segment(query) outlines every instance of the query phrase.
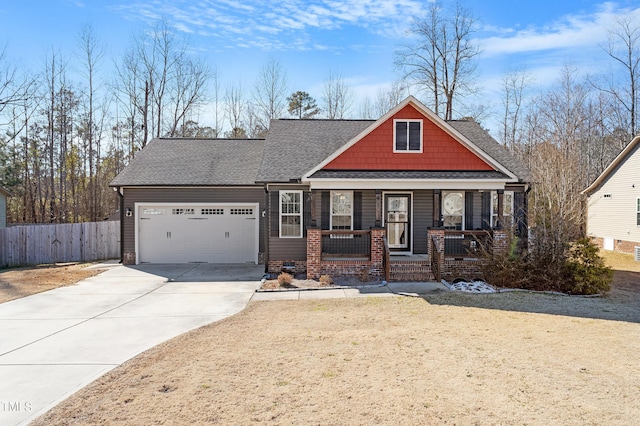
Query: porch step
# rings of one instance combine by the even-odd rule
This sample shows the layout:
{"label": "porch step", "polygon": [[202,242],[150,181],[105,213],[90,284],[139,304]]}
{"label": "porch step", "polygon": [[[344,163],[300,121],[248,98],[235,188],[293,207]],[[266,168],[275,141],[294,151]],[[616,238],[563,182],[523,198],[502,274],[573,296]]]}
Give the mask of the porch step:
{"label": "porch step", "polygon": [[390,281],[433,281],[434,277],[430,266],[428,262],[423,260],[391,260],[390,265]]}

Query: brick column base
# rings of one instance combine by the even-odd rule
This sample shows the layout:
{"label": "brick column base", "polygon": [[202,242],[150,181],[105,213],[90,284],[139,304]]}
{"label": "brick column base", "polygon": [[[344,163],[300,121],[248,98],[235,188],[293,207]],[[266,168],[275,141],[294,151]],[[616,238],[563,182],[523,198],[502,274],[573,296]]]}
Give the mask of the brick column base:
{"label": "brick column base", "polygon": [[322,260],[321,251],[321,230],[316,228],[307,228],[307,260],[306,264],[307,272],[307,277],[310,279],[319,279],[321,272],[321,258]]}

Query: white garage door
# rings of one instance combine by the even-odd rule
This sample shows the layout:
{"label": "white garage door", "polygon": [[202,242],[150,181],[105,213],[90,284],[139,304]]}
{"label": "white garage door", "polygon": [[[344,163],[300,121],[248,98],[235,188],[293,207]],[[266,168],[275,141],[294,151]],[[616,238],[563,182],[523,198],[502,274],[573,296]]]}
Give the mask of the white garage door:
{"label": "white garage door", "polygon": [[195,262],[218,263],[257,263],[258,243],[257,205],[138,205],[137,210],[137,250],[139,263],[186,263]]}

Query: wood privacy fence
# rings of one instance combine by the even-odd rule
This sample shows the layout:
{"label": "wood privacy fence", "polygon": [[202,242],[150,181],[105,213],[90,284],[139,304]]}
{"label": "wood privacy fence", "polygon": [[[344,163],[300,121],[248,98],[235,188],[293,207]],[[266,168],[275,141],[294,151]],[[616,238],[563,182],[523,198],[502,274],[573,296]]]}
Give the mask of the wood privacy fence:
{"label": "wood privacy fence", "polygon": [[69,224],[50,224],[15,226],[0,229],[0,267],[7,267],[25,265],[46,264],[60,262],[89,261],[120,258],[120,221],[104,221]]}

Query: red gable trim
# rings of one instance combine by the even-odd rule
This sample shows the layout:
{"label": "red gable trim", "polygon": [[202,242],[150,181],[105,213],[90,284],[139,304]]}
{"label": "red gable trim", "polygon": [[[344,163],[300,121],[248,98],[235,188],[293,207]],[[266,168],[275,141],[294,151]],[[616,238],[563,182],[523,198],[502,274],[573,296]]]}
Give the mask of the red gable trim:
{"label": "red gable trim", "polygon": [[[327,164],[322,168],[328,170],[437,170],[460,171],[495,170],[489,164],[455,139],[448,133],[412,105],[407,104],[361,139]],[[394,153],[394,119],[422,119],[423,149],[421,153]]]}

